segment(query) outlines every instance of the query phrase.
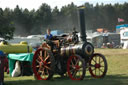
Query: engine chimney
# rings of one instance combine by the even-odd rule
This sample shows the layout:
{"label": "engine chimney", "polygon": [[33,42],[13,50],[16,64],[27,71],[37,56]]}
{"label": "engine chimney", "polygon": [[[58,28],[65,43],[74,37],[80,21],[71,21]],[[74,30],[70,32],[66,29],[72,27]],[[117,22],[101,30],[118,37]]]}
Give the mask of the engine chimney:
{"label": "engine chimney", "polygon": [[82,41],[86,43],[87,42],[86,37],[86,32],[85,19],[84,8],[80,8],[78,9],[78,13],[79,19],[78,17],[79,21],[80,31],[81,36],[80,36]]}

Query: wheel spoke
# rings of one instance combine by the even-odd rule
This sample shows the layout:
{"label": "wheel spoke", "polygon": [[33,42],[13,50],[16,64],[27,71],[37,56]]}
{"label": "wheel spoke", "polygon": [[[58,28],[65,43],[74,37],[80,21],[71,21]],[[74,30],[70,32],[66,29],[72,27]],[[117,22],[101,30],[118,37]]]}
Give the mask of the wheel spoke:
{"label": "wheel spoke", "polygon": [[93,69],[91,70],[93,71],[97,69],[95,68]]}
{"label": "wheel spoke", "polygon": [[99,65],[100,63],[100,56],[99,58]]}
{"label": "wheel spoke", "polygon": [[74,70],[73,67],[70,71],[71,72],[75,71]]}
{"label": "wheel spoke", "polygon": [[38,65],[35,67],[39,68],[41,66]]}
{"label": "wheel spoke", "polygon": [[96,60],[92,59],[95,63],[96,63]]}
{"label": "wheel spoke", "polygon": [[44,67],[49,70],[51,70],[51,68],[49,68],[49,67],[45,65]]}
{"label": "wheel spoke", "polygon": [[45,52],[44,50],[44,58],[46,58],[47,54],[46,50]]}
{"label": "wheel spoke", "polygon": [[50,60],[48,63],[47,61],[47,64],[51,64]]}
{"label": "wheel spoke", "polygon": [[77,60],[76,57],[72,58],[76,61]]}
{"label": "wheel spoke", "polygon": [[43,67],[42,76],[43,74],[45,79],[46,77],[45,72]]}
{"label": "wheel spoke", "polygon": [[39,68],[38,73],[41,73],[42,72],[41,68]]}
{"label": "wheel spoke", "polygon": [[48,69],[46,69],[47,74],[49,75]]}
{"label": "wheel spoke", "polygon": [[37,63],[41,63],[37,60],[36,61]]}
{"label": "wheel spoke", "polygon": [[79,60],[78,58],[75,65],[78,65],[79,61]]}
{"label": "wheel spoke", "polygon": [[74,73],[73,71],[73,77],[75,77],[75,76],[77,72],[77,71],[76,69]]}
{"label": "wheel spoke", "polygon": [[100,61],[100,64],[105,61],[102,61],[104,60]]}
{"label": "wheel spoke", "polygon": [[74,65],[70,65],[70,68],[75,69],[75,66]]}
{"label": "wheel spoke", "polygon": [[99,71],[103,73],[104,72],[100,69],[98,70],[101,70]]}
{"label": "wheel spoke", "polygon": [[38,55],[42,57],[42,51],[40,51],[40,55]]}
{"label": "wheel spoke", "polygon": [[71,59],[71,63],[74,67],[75,66],[72,60]]}
{"label": "wheel spoke", "polygon": [[40,56],[39,55],[39,59],[43,62],[43,58]]}
{"label": "wheel spoke", "polygon": [[40,55],[40,51],[37,55],[38,59],[42,60],[42,57]]}
{"label": "wheel spoke", "polygon": [[95,76],[96,74],[96,67],[95,69]]}
{"label": "wheel spoke", "polygon": [[38,70],[38,73],[41,73],[43,71]]}
{"label": "wheel spoke", "polygon": [[101,66],[99,67],[103,67],[105,66]]}
{"label": "wheel spoke", "polygon": [[90,67],[94,67],[96,66],[91,64]]}
{"label": "wheel spoke", "polygon": [[95,56],[95,60],[97,64],[97,56]]}
{"label": "wheel spoke", "polygon": [[38,57],[37,60],[41,61],[40,57]]}
{"label": "wheel spoke", "polygon": [[44,61],[45,61],[51,57],[49,56],[47,56]]}

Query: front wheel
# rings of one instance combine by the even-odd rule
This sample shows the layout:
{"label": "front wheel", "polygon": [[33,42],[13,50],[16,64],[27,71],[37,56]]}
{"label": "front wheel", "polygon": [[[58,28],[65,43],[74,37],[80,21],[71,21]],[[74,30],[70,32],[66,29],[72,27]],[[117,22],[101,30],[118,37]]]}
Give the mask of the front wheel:
{"label": "front wheel", "polygon": [[67,64],[67,70],[69,77],[73,80],[83,80],[83,79],[85,76],[85,62],[82,58],[81,56],[77,55],[73,55],[69,57]]}
{"label": "front wheel", "polygon": [[104,55],[97,53],[96,53],[92,55],[89,62],[89,71],[92,77],[97,78],[102,78],[106,75],[107,71],[107,67],[108,67],[106,59]]}

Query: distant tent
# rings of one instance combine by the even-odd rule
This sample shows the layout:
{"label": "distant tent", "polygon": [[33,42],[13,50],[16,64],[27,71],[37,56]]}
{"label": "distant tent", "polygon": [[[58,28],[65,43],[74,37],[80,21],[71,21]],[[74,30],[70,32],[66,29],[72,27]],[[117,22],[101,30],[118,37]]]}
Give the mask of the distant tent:
{"label": "distant tent", "polygon": [[116,33],[119,33],[121,29],[126,28],[128,28],[128,24],[123,24],[121,25],[117,25],[116,28]]}
{"label": "distant tent", "polygon": [[122,27],[128,27],[128,24],[121,24],[123,25],[118,25],[117,24],[116,29],[124,28]]}
{"label": "distant tent", "polygon": [[52,31],[51,32],[51,33],[53,36],[62,34],[63,32],[60,30],[54,30]]}

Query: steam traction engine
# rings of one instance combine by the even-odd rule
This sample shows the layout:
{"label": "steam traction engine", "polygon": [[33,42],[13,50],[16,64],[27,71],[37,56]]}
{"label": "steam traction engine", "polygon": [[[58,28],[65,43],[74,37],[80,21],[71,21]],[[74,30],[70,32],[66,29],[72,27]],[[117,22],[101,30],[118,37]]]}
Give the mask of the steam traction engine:
{"label": "steam traction engine", "polygon": [[81,31],[81,38],[82,42],[79,41],[77,34],[75,31],[71,34],[73,34],[72,38],[69,38],[68,40],[68,36],[57,36],[52,38],[54,39],[50,40],[46,40],[46,43],[43,43],[41,47],[35,52],[33,60],[33,71],[36,78],[36,79],[41,80],[47,80],[51,78],[52,78],[53,74],[56,73],[57,73],[62,76],[67,72],[69,76],[72,80],[82,80],[84,77],[87,69],[90,73],[92,77],[99,78],[101,78],[105,76],[107,71],[107,62],[105,58],[102,54],[96,53],[94,53],[94,48],[92,44],[86,41],[85,26],[84,14],[84,10],[83,9],[79,9],[79,19]]}

